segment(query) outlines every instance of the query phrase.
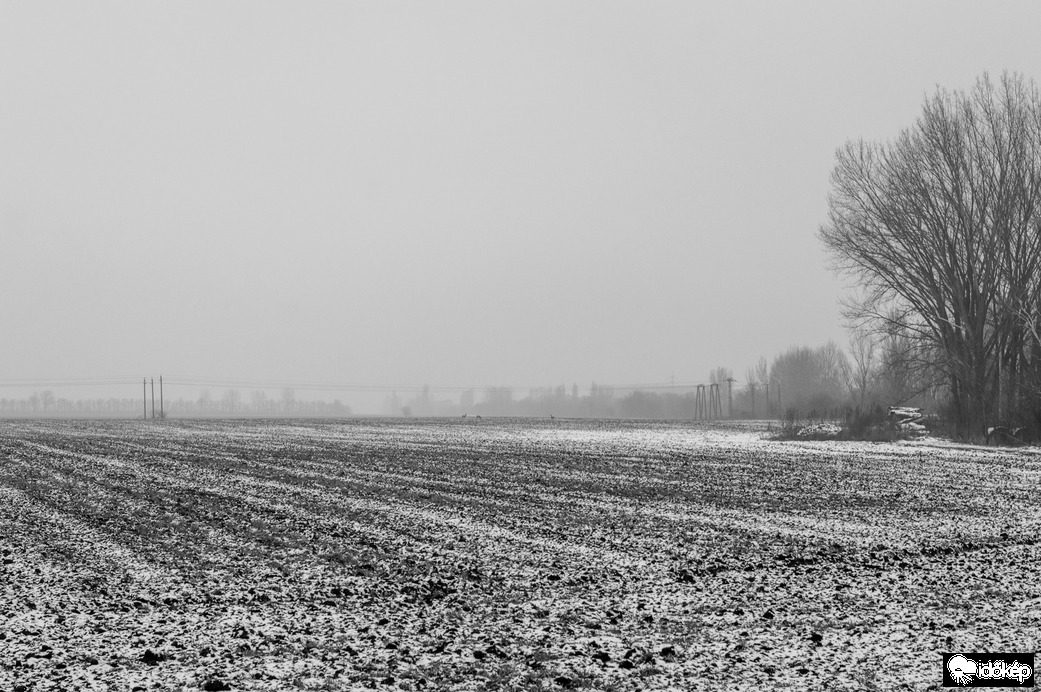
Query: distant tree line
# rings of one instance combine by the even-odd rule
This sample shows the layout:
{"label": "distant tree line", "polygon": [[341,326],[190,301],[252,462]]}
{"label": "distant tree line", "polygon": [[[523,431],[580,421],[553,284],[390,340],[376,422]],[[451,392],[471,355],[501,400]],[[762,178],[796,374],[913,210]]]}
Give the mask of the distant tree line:
{"label": "distant tree line", "polygon": [[[853,330],[847,352],[831,341],[819,347],[794,346],[768,360],[764,356],[740,379],[734,378],[731,369],[722,366],[711,369],[705,387],[717,384],[723,417],[742,419],[780,419],[793,412],[800,418],[840,419],[896,405],[921,407],[932,413],[941,412],[946,404],[944,388],[927,378],[916,364],[920,357],[915,340],[896,332],[881,337],[862,330]],[[395,416],[450,416],[583,417],[690,420],[696,416],[696,391],[690,386],[651,390],[622,390],[594,383],[581,393],[577,384],[522,390],[523,396],[509,386],[463,391],[457,398],[435,397],[428,386],[412,397],[391,394],[385,402],[384,413]]]}
{"label": "distant tree line", "polygon": [[352,415],[352,409],[338,399],[332,401],[316,400],[299,400],[292,389],[283,389],[278,398],[270,397],[265,390],[253,390],[247,398],[238,389],[227,389],[216,399],[209,390],[204,390],[196,400],[189,400],[179,398],[167,403],[166,408],[168,414],[177,417],[238,417],[242,416],[255,417],[339,417]]}
{"label": "distant tree line", "polygon": [[47,390],[42,392],[34,392],[27,397],[17,398],[0,397],[0,416],[54,416],[73,417],[77,416],[88,417],[121,417],[135,413],[141,416],[142,408],[141,398],[96,398],[70,399],[62,397],[56,397],[52,391]]}
{"label": "distant tree line", "polygon": [[[337,399],[332,401],[316,400],[299,400],[291,389],[284,389],[278,398],[269,397],[266,392],[258,389],[245,398],[237,389],[227,389],[216,399],[207,389],[196,399],[166,399],[161,405],[159,399],[155,401],[155,418],[164,412],[167,417],[340,417],[352,415],[351,408]],[[0,398],[0,417],[140,417],[153,415],[151,396],[145,401],[140,398],[92,398],[72,399],[56,397],[51,390],[35,392],[25,398]]]}
{"label": "distant tree line", "polygon": [[898,333],[878,337],[862,330],[853,330],[846,353],[832,341],[820,347],[794,346],[768,361],[765,357],[747,371],[744,384],[734,392],[734,416],[738,418],[782,418],[791,411],[804,418],[839,418],[890,406],[907,406],[922,407],[932,413],[942,413],[946,405],[945,391],[918,367],[914,341]]}
{"label": "distant tree line", "polygon": [[690,392],[675,393],[669,392],[629,391],[623,394],[611,387],[594,383],[581,395],[577,384],[529,389],[522,397],[511,387],[487,387],[480,391],[466,390],[455,400],[445,398],[435,399],[426,387],[416,396],[407,398],[392,394],[385,403],[384,410],[388,415],[425,416],[485,416],[607,418],[666,419],[688,419],[694,416],[694,394]]}

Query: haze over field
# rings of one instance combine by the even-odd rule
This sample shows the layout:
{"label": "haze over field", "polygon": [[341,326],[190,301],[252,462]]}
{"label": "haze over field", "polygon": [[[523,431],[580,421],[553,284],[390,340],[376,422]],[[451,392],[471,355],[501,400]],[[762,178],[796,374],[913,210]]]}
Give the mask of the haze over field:
{"label": "haze over field", "polygon": [[[1032,3],[653,3],[220,3],[2,3],[0,13],[0,380],[166,376],[261,383],[311,382],[456,387],[695,382],[721,364],[737,372],[793,344],[845,343],[838,302],[846,289],[828,270],[814,231],[824,219],[835,150],[848,138],[888,139],[913,122],[934,86],[968,89],[981,72],[1018,71],[1037,79],[1041,8]],[[139,384],[118,396],[139,396]]]}

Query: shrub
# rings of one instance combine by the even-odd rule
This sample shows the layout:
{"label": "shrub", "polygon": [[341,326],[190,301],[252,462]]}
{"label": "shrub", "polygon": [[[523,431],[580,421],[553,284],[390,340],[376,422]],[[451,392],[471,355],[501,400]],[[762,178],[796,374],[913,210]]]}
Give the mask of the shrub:
{"label": "shrub", "polygon": [[920,434],[910,429],[905,430],[896,425],[889,417],[886,409],[877,404],[867,409],[847,409],[841,417],[841,426],[834,420],[816,419],[815,414],[809,419],[804,419],[797,408],[788,408],[779,422],[781,426],[774,438],[780,440],[839,440],[883,442],[912,438]]}
{"label": "shrub", "polygon": [[799,412],[796,408],[791,407],[786,409],[783,416],[780,420],[780,429],[778,435],[778,439],[795,439],[799,432],[804,426]]}
{"label": "shrub", "polygon": [[881,405],[877,404],[863,410],[859,407],[847,411],[843,426],[846,438],[853,440],[884,441],[893,440],[898,437],[896,428],[888,417],[887,412]]}

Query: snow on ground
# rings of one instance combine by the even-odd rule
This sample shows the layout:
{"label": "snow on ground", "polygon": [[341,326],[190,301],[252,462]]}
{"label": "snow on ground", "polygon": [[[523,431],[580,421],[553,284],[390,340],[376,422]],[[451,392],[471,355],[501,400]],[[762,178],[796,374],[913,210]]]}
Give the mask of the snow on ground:
{"label": "snow on ground", "polygon": [[482,420],[387,421],[1,422],[0,444],[0,690],[542,689],[645,690],[817,689],[842,690],[939,689],[941,651],[1036,651],[1041,627],[1041,456],[1036,449],[999,450],[925,439],[893,444],[769,440],[757,426],[604,421]]}

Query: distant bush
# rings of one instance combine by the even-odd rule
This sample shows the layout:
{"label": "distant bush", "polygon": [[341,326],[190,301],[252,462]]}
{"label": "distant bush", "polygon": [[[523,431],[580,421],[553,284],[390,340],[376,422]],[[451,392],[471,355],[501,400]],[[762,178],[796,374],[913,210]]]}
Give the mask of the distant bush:
{"label": "distant bush", "polygon": [[880,405],[876,404],[863,410],[859,407],[847,410],[843,423],[844,439],[866,441],[893,441],[901,438],[901,433],[888,416],[888,412]]}
{"label": "distant bush", "polygon": [[901,429],[888,415],[888,410],[878,405],[866,409],[850,408],[842,412],[831,412],[828,418],[818,417],[818,412],[814,411],[805,419],[797,408],[788,408],[779,422],[779,427],[773,439],[784,440],[831,440],[887,442],[916,437],[920,434],[911,429]]}

